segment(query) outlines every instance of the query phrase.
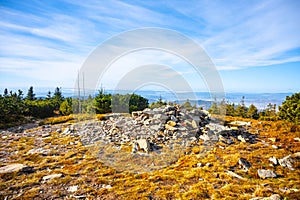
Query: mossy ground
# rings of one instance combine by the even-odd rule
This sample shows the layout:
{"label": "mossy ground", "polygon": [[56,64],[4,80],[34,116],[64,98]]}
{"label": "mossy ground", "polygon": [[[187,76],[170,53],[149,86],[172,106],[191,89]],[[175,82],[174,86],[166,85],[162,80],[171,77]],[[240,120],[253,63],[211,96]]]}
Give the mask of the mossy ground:
{"label": "mossy ground", "polygon": [[[34,167],[35,172],[27,174],[22,173],[0,174],[0,199],[7,197],[14,199],[47,199],[62,198],[75,199],[75,196],[82,196],[88,199],[93,199],[97,197],[101,199],[247,199],[257,196],[266,197],[276,193],[288,199],[295,199],[299,198],[300,182],[300,163],[298,159],[294,164],[294,171],[278,166],[273,167],[268,159],[273,156],[280,158],[300,151],[300,143],[293,139],[300,136],[300,128],[290,123],[281,121],[272,122],[247,120],[253,122],[249,132],[258,134],[257,143],[253,144],[245,143],[236,140],[234,144],[228,145],[218,142],[210,151],[203,154],[201,141],[186,155],[182,154],[178,160],[170,165],[158,170],[142,173],[134,173],[119,171],[104,164],[95,153],[95,147],[88,147],[81,145],[79,137],[65,136],[53,131],[48,138],[27,137],[11,138],[12,137],[2,138],[0,143],[1,161],[0,167],[13,163],[20,163]],[[278,178],[260,179],[257,174],[257,169],[270,169],[282,176]],[[253,165],[248,172],[239,169],[237,163],[239,158],[245,158]],[[39,148],[50,149],[49,155],[33,154],[28,154],[29,149]],[[44,175],[63,173],[62,177],[45,182],[41,181]],[[245,178],[244,181],[231,176],[225,171],[232,170],[237,174]],[[78,186],[78,190],[73,192],[67,190],[71,186]],[[225,121],[232,121],[238,118],[227,117]],[[284,191],[281,189],[297,189],[298,192],[291,190]],[[275,143],[267,138],[276,138]],[[271,145],[277,145],[279,149],[274,149]],[[199,167],[196,163],[202,163],[204,167]],[[213,166],[204,166],[209,162]],[[125,146],[123,151],[128,151]]]}

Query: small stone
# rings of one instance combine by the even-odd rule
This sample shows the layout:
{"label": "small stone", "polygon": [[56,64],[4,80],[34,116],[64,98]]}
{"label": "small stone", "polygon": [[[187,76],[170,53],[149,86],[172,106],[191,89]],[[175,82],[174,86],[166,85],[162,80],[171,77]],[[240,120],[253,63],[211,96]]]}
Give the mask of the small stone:
{"label": "small stone", "polygon": [[66,128],[63,132],[63,134],[67,134],[70,133],[70,128]]}
{"label": "small stone", "polygon": [[237,139],[244,143],[246,143],[246,141],[244,137],[240,135],[238,135]]}
{"label": "small stone", "polygon": [[264,179],[267,178],[276,178],[277,176],[277,174],[271,170],[269,170],[259,169],[258,172],[259,177]]}
{"label": "small stone", "polygon": [[132,145],[132,153],[136,153],[139,149],[139,147],[137,143],[135,141]]}
{"label": "small stone", "polygon": [[246,159],[240,158],[238,162],[239,164],[244,170],[248,171],[251,166],[250,161],[249,163]]}
{"label": "small stone", "polygon": [[78,186],[77,185],[75,186],[70,186],[68,189],[69,192],[76,192],[78,190]]}
{"label": "small stone", "polygon": [[43,135],[42,133],[42,138],[45,138],[50,136],[50,134],[48,133],[44,133]]}
{"label": "small stone", "polygon": [[148,140],[146,139],[140,139],[136,141],[137,145],[138,145],[139,149],[141,149],[148,153],[149,152],[151,147],[150,148],[150,144]]}
{"label": "small stone", "polygon": [[62,174],[51,174],[53,175],[48,175],[43,177],[42,180],[45,182],[51,180],[55,178],[59,178],[63,176]]}
{"label": "small stone", "polygon": [[277,141],[277,138],[271,137],[273,138],[268,138],[270,141],[275,142]]}
{"label": "small stone", "polygon": [[132,118],[136,118],[140,116],[142,113],[142,111],[135,111],[133,112],[132,113]]}
{"label": "small stone", "polygon": [[201,163],[197,163],[197,167],[203,167],[203,164]]}
{"label": "small stone", "polygon": [[210,163],[206,163],[206,165],[204,166],[210,167],[214,166]]}
{"label": "small stone", "polygon": [[278,161],[276,157],[272,156],[274,157],[270,157],[269,160],[270,161],[275,165],[278,165]]}
{"label": "small stone", "polygon": [[231,139],[228,139],[227,142],[227,144],[231,145],[232,144],[235,142]]}
{"label": "small stone", "polygon": [[210,139],[208,135],[206,134],[202,134],[204,135],[201,135],[198,137],[204,141],[209,141]]}
{"label": "small stone", "polygon": [[289,155],[283,158],[278,160],[278,162],[282,167],[286,167],[291,170],[296,170],[294,169],[292,164],[293,160],[291,157],[291,155]]}
{"label": "small stone", "polygon": [[274,145],[270,146],[275,149],[278,149],[278,146]]}
{"label": "small stone", "polygon": [[198,128],[197,122],[194,120],[192,120],[192,126],[194,129]]}
{"label": "small stone", "polygon": [[50,151],[49,149],[37,148],[36,149],[32,149],[27,152],[27,154],[42,154],[44,156],[48,155]]}
{"label": "small stone", "polygon": [[270,200],[281,200],[282,199],[280,195],[278,194],[274,194],[272,195],[267,199]]}
{"label": "small stone", "polygon": [[25,169],[29,167],[23,164],[9,164],[11,165],[4,166],[0,168],[0,174],[9,173],[22,171],[26,170],[25,171],[27,170]]}
{"label": "small stone", "polygon": [[172,121],[177,122],[178,122],[178,119],[173,115],[172,114],[171,119]]}
{"label": "small stone", "polygon": [[297,137],[293,139],[297,142],[300,142],[300,138],[298,137]]}
{"label": "small stone", "polygon": [[74,198],[79,199],[86,199],[86,196],[84,195],[73,195]]}
{"label": "small stone", "polygon": [[113,187],[110,185],[103,184],[102,186],[101,184],[101,188],[110,189]]}

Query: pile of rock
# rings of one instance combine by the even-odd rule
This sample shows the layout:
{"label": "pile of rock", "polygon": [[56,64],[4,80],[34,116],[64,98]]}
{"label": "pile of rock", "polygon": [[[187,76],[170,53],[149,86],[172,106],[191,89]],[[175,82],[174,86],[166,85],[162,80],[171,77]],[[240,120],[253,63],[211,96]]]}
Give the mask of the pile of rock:
{"label": "pile of rock", "polygon": [[[114,114],[108,115],[104,121],[92,121],[81,124],[80,123],[70,126],[62,133],[81,135],[81,140],[84,145],[89,145],[99,141],[106,143],[123,144],[131,143],[135,149],[144,149],[145,151],[149,151],[156,145],[164,144],[165,145],[171,145],[175,143],[182,145],[187,146],[198,139],[205,127],[210,121],[210,115],[207,111],[194,109],[195,110],[188,110],[174,106],[167,106],[153,109],[148,108],[141,111],[133,112],[131,117],[120,114]],[[147,145],[146,149],[139,147],[143,142]]]}
{"label": "pile of rock", "polygon": [[198,141],[199,139],[205,142],[214,142],[221,141],[226,144],[230,144],[234,143],[234,138],[243,142],[254,142],[255,136],[239,130],[234,130],[228,127],[212,121],[209,112],[205,110],[194,109],[190,110],[176,106],[166,105],[168,106],[153,109],[147,108],[142,111],[132,112],[131,116],[119,114],[113,114],[107,115],[106,120],[100,121],[91,121],[83,123],[78,123],[68,127],[62,133],[75,135],[81,137],[81,140],[84,145],[90,145],[100,141],[104,143],[117,145],[128,144],[132,144],[132,152],[143,150],[147,152],[153,150],[160,145],[166,145],[172,148],[175,143],[185,148]]}

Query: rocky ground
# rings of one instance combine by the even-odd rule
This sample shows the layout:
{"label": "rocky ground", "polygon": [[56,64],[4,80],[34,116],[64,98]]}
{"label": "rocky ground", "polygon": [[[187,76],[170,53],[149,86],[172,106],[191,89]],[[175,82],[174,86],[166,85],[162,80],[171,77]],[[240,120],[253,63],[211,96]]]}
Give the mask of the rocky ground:
{"label": "rocky ground", "polygon": [[131,116],[123,114],[108,114],[100,120],[89,120],[53,125],[47,125],[39,126],[35,123],[0,131],[1,136],[0,147],[0,199],[131,199],[285,199],[298,199],[300,192],[300,127],[284,121],[271,122],[230,118],[211,117],[206,110],[187,110],[178,107],[166,106],[166,107],[133,112]]}

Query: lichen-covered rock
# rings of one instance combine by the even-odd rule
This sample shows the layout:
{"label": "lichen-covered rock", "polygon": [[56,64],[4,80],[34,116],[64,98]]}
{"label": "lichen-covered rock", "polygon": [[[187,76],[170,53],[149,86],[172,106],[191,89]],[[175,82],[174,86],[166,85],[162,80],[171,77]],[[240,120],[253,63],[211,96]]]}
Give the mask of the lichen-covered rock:
{"label": "lichen-covered rock", "polygon": [[33,170],[32,167],[29,167],[23,164],[15,163],[17,164],[11,164],[4,166],[0,168],[0,174],[10,173],[17,172],[25,172],[25,173]]}
{"label": "lichen-covered rock", "polygon": [[62,177],[64,175],[60,173],[58,174],[54,174],[45,176],[42,178],[43,182],[45,182],[53,179]]}
{"label": "lichen-covered rock", "polygon": [[282,167],[286,167],[291,170],[295,170],[293,167],[292,162],[293,164],[293,158],[292,160],[291,155],[289,155],[283,158],[278,160],[278,162]]}
{"label": "lichen-covered rock", "polygon": [[270,170],[259,169],[258,171],[258,175],[259,177],[264,179],[267,178],[276,178],[278,176],[274,171]]}

